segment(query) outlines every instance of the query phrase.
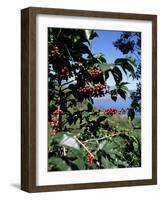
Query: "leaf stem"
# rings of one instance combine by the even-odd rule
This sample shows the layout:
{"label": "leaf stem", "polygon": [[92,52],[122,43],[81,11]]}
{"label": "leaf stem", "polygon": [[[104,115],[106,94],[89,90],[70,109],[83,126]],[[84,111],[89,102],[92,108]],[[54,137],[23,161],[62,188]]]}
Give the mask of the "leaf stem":
{"label": "leaf stem", "polygon": [[[61,87],[71,83],[76,80],[74,80],[73,78],[73,80],[66,82],[61,85]],[[67,89],[69,88],[66,88],[63,90]]]}
{"label": "leaf stem", "polygon": [[91,139],[84,141],[86,143],[94,141],[104,140],[105,139],[110,139],[112,137],[110,136],[105,136],[105,137],[93,139]]}
{"label": "leaf stem", "polygon": [[74,135],[75,140],[80,144],[81,144],[84,149],[94,158],[94,156],[88,148],[75,136]]}
{"label": "leaf stem", "polygon": [[63,145],[63,155],[66,156],[66,149]]}

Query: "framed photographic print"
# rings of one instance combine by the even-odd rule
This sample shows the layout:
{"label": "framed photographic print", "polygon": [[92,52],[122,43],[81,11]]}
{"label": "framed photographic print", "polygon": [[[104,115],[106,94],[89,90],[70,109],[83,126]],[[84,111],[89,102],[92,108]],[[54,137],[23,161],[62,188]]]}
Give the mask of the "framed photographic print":
{"label": "framed photographic print", "polygon": [[152,15],[72,10],[45,8],[35,8],[31,7],[21,10],[21,57],[22,71],[21,94],[22,100],[21,108],[22,112],[21,123],[21,189],[30,192],[37,192],[63,190],[130,186],[143,185],[152,185],[157,183],[157,15]]}

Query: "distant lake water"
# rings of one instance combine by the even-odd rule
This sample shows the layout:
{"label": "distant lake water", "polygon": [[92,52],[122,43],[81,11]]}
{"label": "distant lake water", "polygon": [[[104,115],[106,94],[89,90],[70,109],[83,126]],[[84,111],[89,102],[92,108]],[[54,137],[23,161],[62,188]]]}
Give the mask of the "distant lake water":
{"label": "distant lake water", "polygon": [[[94,106],[98,108],[106,109],[109,108],[115,108],[119,109],[123,108],[127,109],[130,105],[132,101],[130,97],[128,97],[127,96],[126,101],[120,97],[118,97],[116,102],[112,100],[109,96],[107,96],[100,98],[101,97],[97,98],[93,98],[94,102]],[[136,115],[140,115],[140,113],[136,113]]]}
{"label": "distant lake water", "polygon": [[92,99],[94,100],[94,106],[98,108],[102,108],[105,109],[110,107],[112,108],[116,108],[120,109],[123,108],[127,108],[129,107],[131,103],[131,99],[129,98],[126,99],[126,101],[123,99],[119,97],[116,102],[114,101],[109,97],[103,97],[101,98],[96,98]]}

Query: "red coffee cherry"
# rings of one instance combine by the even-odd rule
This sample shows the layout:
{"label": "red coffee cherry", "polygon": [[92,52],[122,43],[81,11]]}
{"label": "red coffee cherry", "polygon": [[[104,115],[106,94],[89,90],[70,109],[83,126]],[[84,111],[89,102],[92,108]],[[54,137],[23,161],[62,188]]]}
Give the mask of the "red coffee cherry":
{"label": "red coffee cherry", "polygon": [[89,152],[86,156],[86,160],[90,165],[93,164],[94,160],[94,156],[90,153]]}
{"label": "red coffee cherry", "polygon": [[69,71],[67,67],[63,67],[60,71],[60,75],[62,78],[66,78],[69,74]]}
{"label": "red coffee cherry", "polygon": [[60,109],[56,109],[53,113],[53,115],[61,114],[65,113]]}
{"label": "red coffee cherry", "polygon": [[120,110],[119,110],[116,108],[109,108],[105,110],[104,113],[108,115],[112,115],[111,116],[118,113],[119,114],[125,114],[127,111],[127,109],[123,108]]}
{"label": "red coffee cherry", "polygon": [[105,110],[104,113],[108,115],[112,116],[118,113],[118,109],[116,108],[109,108]]}
{"label": "red coffee cherry", "polygon": [[57,130],[55,129],[54,129],[50,131],[50,135],[53,136],[55,136],[57,134]]}
{"label": "red coffee cherry", "polygon": [[89,72],[90,76],[93,78],[100,77],[98,76],[102,75],[102,71],[101,70],[97,68],[92,68],[94,69],[90,69]]}
{"label": "red coffee cherry", "polygon": [[52,122],[57,122],[58,120],[57,116],[55,116],[53,115],[51,119]]}
{"label": "red coffee cherry", "polygon": [[100,83],[97,84],[96,83],[94,87],[95,91],[100,91],[106,87],[104,83],[104,85]]}
{"label": "red coffee cherry", "polygon": [[59,122],[51,122],[51,126],[54,128],[58,128],[59,126]]}
{"label": "red coffee cherry", "polygon": [[80,87],[79,90],[80,92],[85,93],[90,93],[94,91],[94,87],[89,85],[85,85],[87,86]]}

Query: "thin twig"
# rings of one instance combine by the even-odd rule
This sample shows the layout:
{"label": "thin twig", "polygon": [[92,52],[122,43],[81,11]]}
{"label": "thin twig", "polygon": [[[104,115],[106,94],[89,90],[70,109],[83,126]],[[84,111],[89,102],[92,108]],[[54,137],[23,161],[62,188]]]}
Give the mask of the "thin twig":
{"label": "thin twig", "polygon": [[86,143],[94,141],[96,141],[112,138],[109,136],[105,136],[105,137],[93,139],[91,139],[84,141]]}
{"label": "thin twig", "polygon": [[75,136],[74,137],[78,143],[82,145],[85,150],[93,157],[94,157],[94,156],[88,148]]}
{"label": "thin twig", "polygon": [[68,45],[64,45],[66,48],[69,55],[69,56],[74,63],[74,60],[67,46]]}
{"label": "thin twig", "polygon": [[[74,78],[73,80],[66,82],[61,85],[61,87],[67,84],[69,84],[73,82],[74,80],[75,82]],[[69,88],[64,88],[67,89]]]}
{"label": "thin twig", "polygon": [[63,145],[63,155],[66,156],[66,149]]}

